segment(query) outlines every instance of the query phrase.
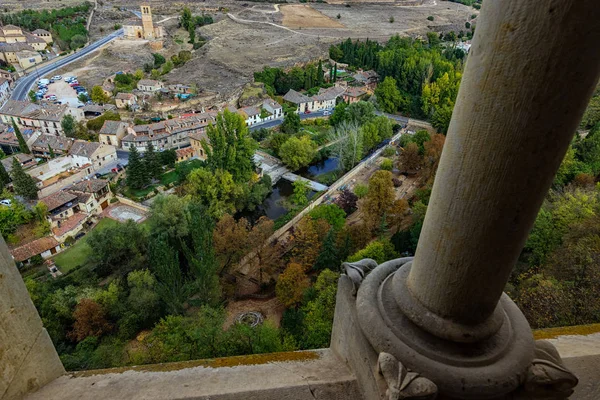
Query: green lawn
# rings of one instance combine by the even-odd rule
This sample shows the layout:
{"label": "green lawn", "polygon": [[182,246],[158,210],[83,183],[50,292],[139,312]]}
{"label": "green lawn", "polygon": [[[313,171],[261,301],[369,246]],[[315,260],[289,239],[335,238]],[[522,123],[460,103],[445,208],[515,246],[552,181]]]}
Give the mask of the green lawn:
{"label": "green lawn", "polygon": [[[73,245],[57,255],[53,259],[60,270],[64,274],[79,266],[85,265],[90,252],[90,248],[87,243],[87,235]],[[120,223],[110,218],[103,218],[92,230],[103,229]]]}
{"label": "green lawn", "polygon": [[174,170],[164,174],[160,177],[160,181],[162,185],[168,185],[168,184],[176,182],[178,180],[178,176],[177,172]]}

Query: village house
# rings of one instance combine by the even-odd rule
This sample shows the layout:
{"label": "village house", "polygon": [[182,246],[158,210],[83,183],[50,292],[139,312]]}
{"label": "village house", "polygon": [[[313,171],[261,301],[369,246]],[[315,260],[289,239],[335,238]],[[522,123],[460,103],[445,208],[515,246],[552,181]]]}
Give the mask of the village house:
{"label": "village house", "polygon": [[6,171],[10,173],[12,170],[13,159],[16,158],[24,169],[32,168],[37,165],[37,162],[33,156],[29,154],[22,153],[18,153],[11,156],[5,158],[0,161],[3,165]]}
{"label": "village house", "polygon": [[52,35],[49,31],[42,29],[37,29],[31,32],[33,36],[35,36],[40,38],[46,42],[48,44],[52,43],[53,41]]}
{"label": "village house", "polygon": [[115,98],[116,106],[117,108],[122,109],[131,108],[136,105],[137,105],[137,96],[131,93],[118,93]]}
{"label": "village house", "polygon": [[55,157],[66,155],[74,142],[74,139],[60,136],[41,134],[36,136],[37,137],[29,147],[34,156],[48,159],[52,158],[50,151],[51,148]]}
{"label": "village house", "polygon": [[84,119],[83,111],[81,109],[69,107],[68,105],[57,105],[48,103],[36,104],[25,101],[8,100],[0,109],[0,120],[7,125],[12,125],[12,120],[23,129],[29,128],[35,130],[40,130],[42,133],[54,135],[64,136],[64,132],[61,125],[62,120],[66,114],[72,115],[77,122]]}
{"label": "village house", "polygon": [[312,96],[313,104],[313,111],[332,110],[336,105],[337,99],[345,92],[344,88],[334,86],[330,88],[325,89],[321,88],[316,96]]}
{"label": "village house", "polygon": [[44,197],[39,200],[47,206],[48,210],[47,219],[51,226],[51,230],[54,237],[59,243],[63,243],[69,236],[73,237],[83,229],[84,223],[88,220],[89,216],[86,212],[82,212],[78,200],[78,195],[68,191],[59,191],[49,196]]}
{"label": "village house", "polygon": [[22,50],[15,54],[17,62],[22,69],[26,70],[33,67],[38,64],[42,63],[43,60],[41,55],[34,51],[26,50]]}
{"label": "village house", "polygon": [[11,90],[10,91],[11,88],[9,80],[5,78],[1,77],[0,78],[0,106],[4,104],[9,98]]}
{"label": "village house", "polygon": [[267,111],[267,112],[271,115],[264,119],[262,120],[264,121],[278,119],[283,117],[283,109],[281,105],[277,102],[271,99],[265,99],[262,105],[263,109]]}
{"label": "village house", "polygon": [[[4,124],[0,122],[0,147],[5,154],[11,154],[16,153],[21,151],[20,146],[13,127],[11,123],[11,125]],[[31,146],[35,140],[42,133],[39,131],[35,131],[32,129],[22,129],[21,131],[22,135],[25,140],[27,145]]]}
{"label": "village house", "polygon": [[189,135],[190,145],[194,152],[194,156],[201,160],[206,160],[207,157],[203,148],[202,143],[204,141],[209,142],[208,136],[204,133],[198,133]]}
{"label": "village house", "polygon": [[[20,27],[12,25],[7,25],[0,28],[0,43],[13,44],[21,43],[29,45],[33,50],[38,51],[42,51],[47,47],[47,43],[45,39],[35,34],[24,32]],[[45,31],[44,32],[49,34],[49,32]],[[51,40],[51,34],[50,37]]]}
{"label": "village house", "polygon": [[193,90],[192,86],[181,84],[171,84],[173,85],[168,85],[167,88],[170,92],[178,94],[193,94]]}
{"label": "village house", "polygon": [[17,78],[17,75],[13,72],[8,71],[1,69],[0,70],[0,78],[4,78],[4,79],[8,80],[10,88],[11,87],[12,87]]}
{"label": "village house", "polygon": [[163,88],[163,84],[159,81],[150,79],[143,79],[139,81],[137,85],[137,89],[145,93],[154,93],[162,89]]}
{"label": "village house", "polygon": [[366,88],[360,87],[350,87],[344,92],[343,97],[344,101],[349,104],[355,103],[360,101],[368,94]]}
{"label": "village house", "polygon": [[314,111],[314,107],[313,100],[307,96],[304,95],[292,89],[290,89],[283,98],[286,102],[295,106],[297,113],[309,113]]}
{"label": "village house", "polygon": [[252,126],[258,123],[262,122],[261,115],[261,109],[257,107],[244,107],[239,109],[238,108],[238,113],[243,117],[247,126]]}
{"label": "village house", "polygon": [[85,178],[94,172],[92,164],[87,164],[76,166],[72,156],[61,156],[49,160],[46,162],[30,168],[26,172],[36,180],[36,184],[39,190],[38,197],[47,197]]}
{"label": "village house", "polygon": [[373,92],[377,86],[378,80],[378,74],[372,70],[366,71],[360,71],[352,76],[356,83],[366,87],[368,91]]}
{"label": "village house", "polygon": [[[29,52],[34,52],[34,48],[25,43],[6,43],[0,42],[0,60],[13,65],[18,66],[19,64],[19,58],[17,54],[24,51]],[[36,62],[41,62],[41,57],[38,52],[34,54],[37,54],[33,56]],[[39,56],[39,61],[36,60]]]}
{"label": "village house", "polygon": [[176,150],[176,162],[182,162],[194,157],[195,152],[193,148],[191,147],[188,147]]}
{"label": "village house", "polygon": [[121,148],[122,140],[127,134],[127,129],[129,125],[126,122],[118,121],[106,120],[103,125],[99,132],[99,141],[100,143]]}
{"label": "village house", "polygon": [[209,113],[200,113],[188,118],[178,118],[147,125],[140,125],[127,128],[128,134],[122,139],[122,149],[129,150],[131,145],[135,146],[140,152],[145,152],[150,142],[157,150],[176,149],[187,147],[190,145],[190,135],[204,133],[208,124],[213,120]]}
{"label": "village house", "polygon": [[109,145],[96,142],[89,142],[81,140],[75,140],[69,151],[69,154],[72,158],[75,166],[80,167],[90,163],[95,171],[99,170],[104,166],[109,163],[117,160],[116,147]]}
{"label": "village house", "polygon": [[90,179],[88,180],[84,180],[71,186],[68,191],[78,196],[78,201],[81,210],[90,214],[91,215],[98,215],[109,206],[110,200],[114,197],[110,189],[108,180],[98,179]]}
{"label": "village house", "polygon": [[60,252],[61,248],[60,244],[53,236],[47,236],[25,244],[16,248],[11,251],[11,255],[17,264],[28,264],[32,258],[39,256],[43,259],[46,259]]}

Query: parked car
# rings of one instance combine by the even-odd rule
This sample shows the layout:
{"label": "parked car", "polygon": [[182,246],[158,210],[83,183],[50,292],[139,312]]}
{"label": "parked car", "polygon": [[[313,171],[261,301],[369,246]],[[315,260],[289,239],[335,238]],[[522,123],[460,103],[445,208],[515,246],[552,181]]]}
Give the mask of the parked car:
{"label": "parked car", "polygon": [[75,240],[78,240],[85,236],[86,233],[84,232],[81,232],[77,233],[74,237]]}
{"label": "parked car", "polygon": [[75,80],[77,80],[77,78],[72,76],[68,76],[64,77],[64,80],[69,83]]}
{"label": "parked car", "polygon": [[0,205],[3,205],[9,207],[12,205],[12,201],[9,199],[2,199],[4,200],[0,200]]}
{"label": "parked car", "polygon": [[49,79],[40,79],[38,82],[38,84],[47,85],[51,82],[50,81]]}
{"label": "parked car", "polygon": [[95,178],[99,179],[102,178],[102,174],[98,173],[96,173],[94,174]]}
{"label": "parked car", "polygon": [[117,164],[116,167],[112,168],[110,172],[117,173],[123,170],[123,166],[121,164]]}
{"label": "parked car", "polygon": [[79,82],[75,81],[71,82],[73,83],[70,83],[71,88],[72,87],[79,86]]}
{"label": "parked car", "polygon": [[62,80],[62,76],[61,75],[57,75],[52,78],[53,79],[56,81],[59,80]]}
{"label": "parked car", "polygon": [[311,113],[310,110],[307,110],[303,113],[306,114],[310,114]]}
{"label": "parked car", "polygon": [[331,114],[329,110],[328,112],[327,110],[322,113],[324,114],[322,115],[327,116]]}

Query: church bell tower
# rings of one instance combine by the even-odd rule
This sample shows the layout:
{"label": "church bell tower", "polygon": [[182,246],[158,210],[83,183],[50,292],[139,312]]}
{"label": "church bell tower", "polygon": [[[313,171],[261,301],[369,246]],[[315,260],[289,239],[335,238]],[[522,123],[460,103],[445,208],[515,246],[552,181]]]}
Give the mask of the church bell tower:
{"label": "church bell tower", "polygon": [[144,35],[144,39],[152,39],[155,37],[152,17],[152,13],[151,8],[149,3],[144,3],[141,5],[142,23]]}

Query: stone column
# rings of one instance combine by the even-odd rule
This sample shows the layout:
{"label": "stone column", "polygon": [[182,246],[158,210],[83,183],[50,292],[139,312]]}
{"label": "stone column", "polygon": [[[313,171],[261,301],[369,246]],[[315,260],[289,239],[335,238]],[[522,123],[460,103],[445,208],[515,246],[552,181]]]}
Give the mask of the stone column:
{"label": "stone column", "polygon": [[0,235],[0,400],[6,400],[20,399],[26,394],[36,390],[65,373],[64,369],[48,334],[43,327],[42,322],[30,298],[27,290],[4,241]]}
{"label": "stone column", "polygon": [[578,381],[562,364],[557,352],[545,343],[534,343],[529,325],[516,305],[503,293],[503,289],[600,76],[600,8],[595,0],[488,0],[484,4],[458,96],[415,258],[390,261],[377,267],[362,281],[365,271],[373,267],[371,260],[346,267],[350,278],[360,285],[356,299],[356,316],[363,333],[378,356],[379,377],[386,380],[389,398],[441,398],[464,399],[532,398],[550,392],[556,398],[566,398]]}

